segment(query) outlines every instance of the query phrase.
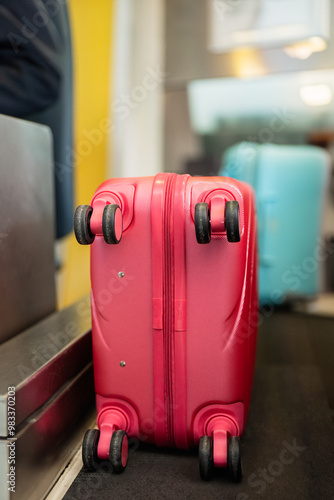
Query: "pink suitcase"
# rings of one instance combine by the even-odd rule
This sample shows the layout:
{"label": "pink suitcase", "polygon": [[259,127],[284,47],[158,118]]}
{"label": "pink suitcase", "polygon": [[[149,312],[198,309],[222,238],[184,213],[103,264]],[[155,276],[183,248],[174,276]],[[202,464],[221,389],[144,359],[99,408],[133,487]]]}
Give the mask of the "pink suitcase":
{"label": "pink suitcase", "polygon": [[206,480],[212,477],[214,467],[227,467],[231,478],[238,482],[241,478],[240,436],[244,431],[250,400],[255,355],[258,315],[256,229],[252,187],[232,179],[221,177],[192,177],[188,175],[160,174],[152,177],[107,180],[97,189],[90,205],[78,206],[75,215],[75,235],[80,244],[91,244],[92,321],[93,351],[98,429],[88,430],[83,441],[83,463],[88,470],[95,470],[100,460],[110,460],[114,472],[122,472],[127,465],[128,437],[156,444],[184,449],[199,446],[200,475]]}

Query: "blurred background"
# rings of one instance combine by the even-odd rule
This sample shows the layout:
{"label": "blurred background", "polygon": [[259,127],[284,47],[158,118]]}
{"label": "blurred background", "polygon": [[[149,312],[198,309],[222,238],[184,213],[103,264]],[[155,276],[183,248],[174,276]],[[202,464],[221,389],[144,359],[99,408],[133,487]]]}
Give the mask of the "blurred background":
{"label": "blurred background", "polygon": [[[69,3],[73,31],[75,128],[75,204],[88,203],[97,185],[108,177],[152,175],[160,171],[187,172],[197,175],[215,175],[221,170],[224,152],[232,145],[245,141],[262,145],[269,143],[281,145],[317,145],[329,153],[330,172],[318,171],[326,185],[319,189],[317,201],[313,201],[315,210],[321,210],[321,220],[316,216],[313,222],[318,235],[327,238],[333,234],[333,197],[331,187],[334,132],[333,93],[334,77],[332,57],[333,49],[334,3],[329,0],[296,0],[292,1],[252,0],[203,1],[199,0],[135,1],[125,0],[121,2],[95,2],[93,7],[82,1],[77,12],[75,1]],[[71,235],[58,282],[59,307],[68,305],[89,290],[88,248],[79,247]],[[305,180],[297,177],[286,180],[298,190]],[[322,278],[322,290],[331,285]],[[109,127],[102,128],[104,119],[108,120]],[[302,226],[307,233],[307,220]]]}
{"label": "blurred background", "polygon": [[[0,401],[6,401],[7,387],[17,386],[21,483],[17,483],[20,498],[43,498],[80,444],[84,429],[95,419],[89,295],[90,289],[90,247],[79,245],[73,233],[73,215],[76,205],[89,204],[97,186],[110,177],[150,176],[162,171],[203,175],[227,175],[249,182],[256,192],[259,233],[260,294],[262,319],[277,306],[287,304],[297,311],[334,316],[334,193],[333,170],[334,153],[334,0],[94,0],[31,0],[24,2],[0,1],[0,189],[0,250],[1,292],[0,355],[5,362],[0,369]],[[318,358],[326,359],[327,381],[333,365],[329,347],[333,330],[330,321],[323,330],[328,333]],[[0,463],[7,459],[5,403],[0,408]],[[9,499],[8,492],[0,488],[0,497]],[[290,316],[283,316],[291,331]]]}

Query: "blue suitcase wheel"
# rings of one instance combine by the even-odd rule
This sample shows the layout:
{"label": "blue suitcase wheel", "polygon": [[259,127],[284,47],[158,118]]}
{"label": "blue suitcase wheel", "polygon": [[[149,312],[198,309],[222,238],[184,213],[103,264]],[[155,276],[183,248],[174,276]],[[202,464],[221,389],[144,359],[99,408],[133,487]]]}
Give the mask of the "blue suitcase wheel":
{"label": "blue suitcase wheel", "polygon": [[227,240],[230,242],[240,242],[239,215],[239,202],[235,201],[230,201],[226,202],[225,209],[225,224],[227,235]]}
{"label": "blue suitcase wheel", "polygon": [[122,473],[125,469],[127,464],[128,456],[128,437],[126,432],[122,430],[117,430],[113,432],[110,445],[109,460],[113,468],[113,473]]}
{"label": "blue suitcase wheel", "polygon": [[102,230],[105,242],[109,244],[116,244],[120,243],[122,237],[123,225],[122,214],[121,210],[119,206],[115,204],[109,204],[104,207],[102,222]]}
{"label": "blue suitcase wheel", "polygon": [[212,437],[208,436],[201,436],[199,444],[199,465],[200,475],[203,480],[208,481],[212,479],[214,471],[213,450],[213,442]]}
{"label": "blue suitcase wheel", "polygon": [[87,245],[92,244],[95,238],[95,235],[91,233],[90,226],[90,221],[92,214],[93,210],[90,205],[79,205],[76,209],[74,216],[74,230],[75,236],[79,244],[83,245]]}
{"label": "blue suitcase wheel", "polygon": [[228,474],[231,479],[235,482],[240,482],[242,478],[241,452],[241,445],[239,437],[234,436],[229,438],[228,442],[227,453],[227,462]]}
{"label": "blue suitcase wheel", "polygon": [[82,448],[82,459],[84,466],[86,470],[91,472],[96,470],[99,464],[99,460],[98,458],[97,451],[98,443],[100,435],[100,431],[97,429],[90,429],[86,431],[83,441]]}
{"label": "blue suitcase wheel", "polygon": [[211,232],[210,211],[208,203],[197,203],[195,207],[195,229],[197,242],[200,244],[205,244],[210,243],[211,239]]}

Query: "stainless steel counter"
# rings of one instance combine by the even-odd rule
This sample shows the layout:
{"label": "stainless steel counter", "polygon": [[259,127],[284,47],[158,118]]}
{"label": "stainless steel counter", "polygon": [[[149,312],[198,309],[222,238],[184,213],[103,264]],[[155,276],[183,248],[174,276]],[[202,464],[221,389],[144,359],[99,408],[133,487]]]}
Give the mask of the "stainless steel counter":
{"label": "stainless steel counter", "polygon": [[[61,472],[82,438],[87,425],[91,421],[94,410],[94,389],[92,363],[90,304],[88,296],[70,307],[52,315],[0,346],[0,457],[0,499],[20,498],[20,500],[43,498]],[[8,388],[15,388],[15,436],[8,436],[7,408],[12,408],[13,399],[8,397]],[[11,450],[15,452],[15,493],[10,494],[7,483]],[[7,445],[13,442],[12,449]]]}

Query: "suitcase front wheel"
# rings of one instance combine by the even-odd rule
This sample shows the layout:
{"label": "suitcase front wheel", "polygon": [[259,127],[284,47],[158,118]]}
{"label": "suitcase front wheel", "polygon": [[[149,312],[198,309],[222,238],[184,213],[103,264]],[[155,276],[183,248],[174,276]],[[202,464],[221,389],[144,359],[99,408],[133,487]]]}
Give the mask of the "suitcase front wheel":
{"label": "suitcase front wheel", "polygon": [[228,443],[227,464],[229,477],[236,482],[240,482],[242,478],[241,455],[241,446],[239,437],[234,436],[229,438]]}
{"label": "suitcase front wheel", "polygon": [[111,464],[113,468],[113,473],[120,473],[124,471],[126,467],[127,463],[128,455],[128,437],[126,432],[122,430],[117,430],[113,432],[110,447],[109,459]]}
{"label": "suitcase front wheel", "polygon": [[208,481],[212,479],[214,470],[213,453],[213,442],[212,437],[208,436],[201,436],[199,444],[199,463],[200,475],[203,480]]}
{"label": "suitcase front wheel", "polygon": [[227,201],[225,207],[225,222],[227,237],[228,242],[240,242],[239,217],[239,202],[235,201]]}
{"label": "suitcase front wheel", "polygon": [[210,214],[209,205],[206,203],[197,203],[195,207],[195,229],[197,242],[200,244],[205,244],[210,243],[211,239],[211,231]]}
{"label": "suitcase front wheel", "polygon": [[102,230],[105,242],[109,244],[116,244],[120,243],[122,236],[123,227],[122,212],[119,206],[115,204],[107,204],[104,209],[103,213],[102,224]]}
{"label": "suitcase front wheel", "polygon": [[74,217],[74,228],[75,236],[79,244],[84,245],[89,245],[94,242],[95,236],[91,231],[90,226],[90,221],[92,214],[93,210],[90,205],[79,205],[76,209]]}
{"label": "suitcase front wheel", "polygon": [[91,472],[96,470],[98,466],[99,462],[97,451],[98,443],[100,435],[100,431],[97,429],[90,429],[86,431],[83,441],[82,450],[82,460],[85,467],[87,471]]}
{"label": "suitcase front wheel", "polygon": [[[208,244],[211,240],[211,232],[215,230],[215,228],[211,228],[210,212],[209,203],[197,203],[195,207],[195,229],[197,242],[200,244]],[[225,205],[225,226],[228,242],[240,242],[239,213],[239,202],[234,200],[232,201],[227,201]]]}
{"label": "suitcase front wheel", "polygon": [[[200,475],[203,480],[208,481],[212,479],[214,473],[215,461],[214,463],[213,448],[214,445],[212,436],[201,436],[199,443],[199,465]],[[227,469],[229,477],[235,482],[240,482],[242,478],[241,455],[241,449],[240,438],[236,436],[231,436],[227,442]],[[216,466],[221,467],[222,465],[217,463]]]}

